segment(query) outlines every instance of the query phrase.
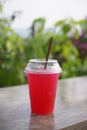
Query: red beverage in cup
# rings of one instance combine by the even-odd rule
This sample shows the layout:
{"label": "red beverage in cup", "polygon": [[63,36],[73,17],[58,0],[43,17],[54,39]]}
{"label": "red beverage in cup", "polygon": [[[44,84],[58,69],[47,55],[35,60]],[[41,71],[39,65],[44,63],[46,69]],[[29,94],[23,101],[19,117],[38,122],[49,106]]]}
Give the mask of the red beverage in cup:
{"label": "red beverage in cup", "polygon": [[60,72],[61,72],[61,69],[58,64],[56,60],[48,60],[47,67],[45,71],[44,69],[44,65],[46,61],[44,60],[40,60],[32,59],[34,60],[30,60],[30,61],[26,68],[26,71],[28,82],[30,98],[31,108],[32,113],[41,114],[49,114],[53,113],[55,101],[57,85]]}

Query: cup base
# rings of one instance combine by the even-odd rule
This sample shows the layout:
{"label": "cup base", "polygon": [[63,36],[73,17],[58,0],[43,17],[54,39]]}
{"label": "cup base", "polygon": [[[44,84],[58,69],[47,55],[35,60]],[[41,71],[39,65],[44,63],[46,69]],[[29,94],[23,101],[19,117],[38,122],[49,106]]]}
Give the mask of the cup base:
{"label": "cup base", "polygon": [[39,115],[49,115],[54,113],[52,112],[43,113],[39,112],[33,112],[31,111],[32,114]]}

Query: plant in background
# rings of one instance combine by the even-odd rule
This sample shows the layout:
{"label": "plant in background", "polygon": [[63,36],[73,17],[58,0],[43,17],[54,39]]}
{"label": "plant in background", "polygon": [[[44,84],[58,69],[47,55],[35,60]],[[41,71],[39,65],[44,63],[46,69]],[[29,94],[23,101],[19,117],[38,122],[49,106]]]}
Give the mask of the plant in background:
{"label": "plant in background", "polygon": [[[26,83],[25,75],[24,73],[24,69],[29,59],[36,58],[45,58],[46,56],[47,49],[48,45],[48,41],[51,36],[53,36],[53,42],[50,55],[49,57],[52,58],[56,58],[59,62],[60,63],[63,70],[62,74],[61,74],[60,78],[64,78],[76,76],[85,75],[87,74],[87,56],[86,54],[84,58],[81,57],[80,52],[77,46],[74,45],[74,41],[76,40],[77,41],[85,40],[86,41],[87,30],[85,30],[87,25],[87,20],[77,21],[76,21],[71,18],[58,21],[55,23],[53,28],[45,28],[45,24],[46,20],[43,18],[39,18],[34,20],[31,27],[29,31],[29,37],[25,38],[23,38],[16,34],[10,25],[14,21],[15,17],[10,16],[12,17],[9,19],[4,18],[0,18],[0,87],[17,85]],[[83,30],[85,35],[84,39],[83,39],[80,37],[79,28]],[[0,4],[0,10],[2,10],[2,6]]]}
{"label": "plant in background", "polygon": [[79,37],[78,39],[74,37],[73,36],[72,40],[74,44],[77,48],[79,52],[79,55],[82,60],[84,60],[87,55],[87,18],[85,18],[85,19],[77,21],[76,24],[79,25],[80,30]]}
{"label": "plant in background", "polygon": [[[54,28],[48,29],[44,29],[45,24],[45,20],[43,18],[39,18],[35,20],[34,19],[33,25],[33,29],[31,29],[31,34],[34,34],[32,38],[29,43],[32,47],[32,53],[33,51],[35,52],[31,55],[34,57],[44,58],[46,54],[47,48],[47,41],[49,38],[49,37],[53,36],[53,42],[51,52],[50,58],[56,58],[58,60],[62,67],[63,71],[62,75],[61,73],[61,78],[64,78],[76,76],[83,75],[87,73],[86,69],[82,67],[83,65],[82,58],[81,60],[80,54],[78,50],[79,49],[75,47],[73,43],[72,37],[73,37],[78,40],[80,38],[79,31],[79,23],[80,25],[79,21],[75,21],[74,19],[70,18],[58,21],[55,23]],[[39,29],[40,28],[42,29]],[[84,60],[85,62],[85,59]]]}
{"label": "plant in background", "polygon": [[25,82],[25,78],[22,70],[24,69],[24,64],[23,59],[24,61],[24,47],[25,49],[24,43],[22,38],[13,31],[9,25],[9,20],[5,18],[0,18],[0,87],[7,86],[15,85],[24,83]]}
{"label": "plant in background", "polygon": [[[63,70],[63,73],[61,74],[61,78],[73,77],[74,76],[86,75],[87,73],[87,68],[86,63],[84,66],[84,61],[86,61],[87,56],[86,54],[83,61],[83,59],[80,54],[81,54],[82,48],[81,48],[80,52],[79,49],[75,46],[74,45],[72,38],[72,37],[78,41],[80,40],[78,39],[81,39],[80,41],[81,43],[82,38],[80,35],[80,31],[84,31],[83,30],[81,26],[81,24],[84,24],[84,22],[86,26],[87,22],[87,21],[84,20],[76,21],[74,19],[70,18],[69,19],[65,19],[57,22],[55,24],[55,32],[57,33],[56,38],[56,39],[55,43],[57,47],[55,47],[54,53],[54,57],[57,58],[61,65]],[[58,45],[57,43],[58,40]]]}

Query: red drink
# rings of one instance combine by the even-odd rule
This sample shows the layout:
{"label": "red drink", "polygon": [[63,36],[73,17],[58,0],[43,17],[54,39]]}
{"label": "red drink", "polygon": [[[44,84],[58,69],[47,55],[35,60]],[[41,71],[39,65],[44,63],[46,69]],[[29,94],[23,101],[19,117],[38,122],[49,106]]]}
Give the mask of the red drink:
{"label": "red drink", "polygon": [[35,74],[29,73],[27,74],[28,78],[29,85],[30,95],[30,99],[31,103],[32,113],[41,114],[48,114],[53,112],[55,99],[57,86],[58,76],[60,75],[56,74]]}
{"label": "red drink", "polygon": [[[35,64],[35,63],[28,64],[29,68],[27,66],[27,72],[26,70],[28,80],[29,88],[30,97],[31,109],[32,113],[41,114],[48,114],[53,113],[55,101],[56,94],[57,84],[59,76],[60,73],[58,71],[56,67],[53,67],[53,61],[50,65],[49,63],[48,66],[46,70],[43,69],[43,64],[41,64],[43,62],[39,62],[41,63],[36,65]],[[55,66],[59,64],[56,61],[55,65],[56,64]],[[33,68],[32,66],[33,64]],[[39,69],[38,67],[39,65]]]}

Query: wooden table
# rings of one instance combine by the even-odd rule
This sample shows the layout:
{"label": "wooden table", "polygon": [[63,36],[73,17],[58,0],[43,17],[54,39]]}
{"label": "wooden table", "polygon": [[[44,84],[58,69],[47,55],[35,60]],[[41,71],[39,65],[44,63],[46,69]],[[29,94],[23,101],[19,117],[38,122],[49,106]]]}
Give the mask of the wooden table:
{"label": "wooden table", "polygon": [[0,130],[60,130],[58,129],[65,130],[87,130],[87,76],[84,77],[72,78],[69,79],[59,80],[58,86],[57,93],[55,108],[54,113],[50,115],[44,116],[39,115],[31,114],[30,108],[30,104],[28,92],[28,86],[26,85],[12,87],[6,88],[0,88]]}

